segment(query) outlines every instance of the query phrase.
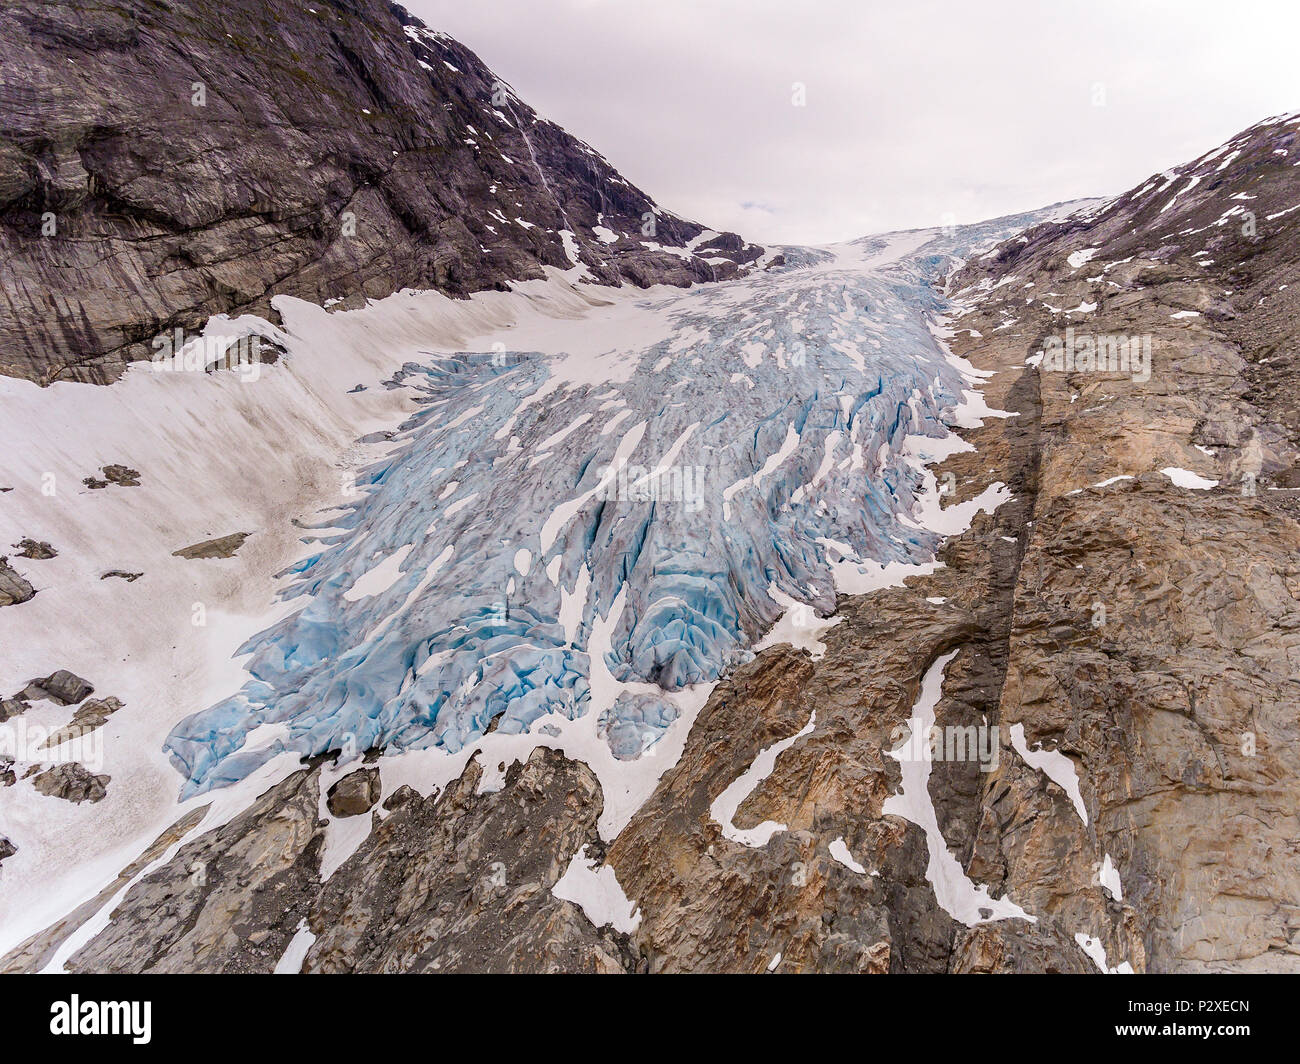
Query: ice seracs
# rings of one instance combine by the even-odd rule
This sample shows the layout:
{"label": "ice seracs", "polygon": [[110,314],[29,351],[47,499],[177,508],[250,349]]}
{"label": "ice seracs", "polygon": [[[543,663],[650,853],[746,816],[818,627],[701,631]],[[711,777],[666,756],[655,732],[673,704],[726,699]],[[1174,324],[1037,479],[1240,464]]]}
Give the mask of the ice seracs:
{"label": "ice seracs", "polygon": [[[358,476],[359,494],[328,520],[330,532],[285,579],[286,616],[241,647],[249,678],[240,691],[178,723],[166,742],[189,795],[238,780],[279,754],[440,747],[452,753],[488,734],[533,736],[544,723],[593,715],[618,761],[644,755],[681,714],[672,694],[712,684],[786,617],[789,623],[775,635],[817,652],[839,591],[859,592],[933,569],[939,542],[1009,497],[1000,483],[947,508],[927,465],[966,445],[950,430],[995,415],[977,395],[978,374],[948,353],[935,323],[947,308],[935,285],[960,256],[1025,224],[1018,218],[942,234],[920,231],[821,250],[790,249],[785,269],[682,292],[620,293],[528,329],[488,328],[462,349],[427,349],[387,383],[413,396],[419,408],[392,437],[390,453]],[[405,315],[416,294],[378,303],[363,313]],[[250,748],[245,736],[267,723],[283,726],[274,742]],[[291,359],[314,354],[286,334]]]}

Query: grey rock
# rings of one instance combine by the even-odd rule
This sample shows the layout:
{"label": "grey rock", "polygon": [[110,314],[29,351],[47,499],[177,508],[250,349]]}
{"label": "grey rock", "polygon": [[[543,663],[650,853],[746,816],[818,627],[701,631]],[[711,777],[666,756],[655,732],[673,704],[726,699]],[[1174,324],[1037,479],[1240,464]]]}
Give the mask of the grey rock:
{"label": "grey rock", "polygon": [[22,603],[30,600],[36,593],[32,585],[8,564],[8,557],[0,557],[0,607]]}
{"label": "grey rock", "polygon": [[318,876],[324,824],[317,817],[319,782],[317,769],[303,769],[287,777],[234,819],[183,846],[171,861],[135,884],[115,911],[109,925],[69,959],[68,968],[75,972],[122,973],[234,972],[270,973],[292,937],[319,885]]}
{"label": "grey rock", "polygon": [[[292,774],[231,821],[185,845],[171,861],[136,884],[113,914],[108,926],[72,957],[68,967],[75,972],[271,972],[304,918],[316,937],[303,971],[626,971],[640,965],[623,936],[594,928],[580,909],[550,893],[579,848],[600,853],[594,827],[603,805],[598,782],[587,767],[551,750],[536,750],[525,764],[513,765],[500,792],[477,794],[482,772],[475,760],[443,792],[424,798],[407,786],[384,820],[375,813],[371,833],[323,886],[318,873],[325,823],[316,819],[320,770],[311,767]],[[70,928],[61,924],[4,960],[9,969],[28,970]]]}
{"label": "grey rock", "polygon": [[15,697],[24,701],[48,700],[60,705],[72,705],[80,702],[94,692],[93,684],[67,670],[61,669],[46,677],[31,680],[23,690]]}
{"label": "grey rock", "polygon": [[228,558],[234,556],[251,533],[240,532],[200,542],[173,552],[173,556],[192,560],[197,559]]}
{"label": "grey rock", "polygon": [[209,807],[205,805],[191,810],[164,831],[96,895],[48,927],[30,937],[0,959],[0,973],[28,973],[41,971],[48,963],[61,944],[86,921],[98,913],[142,870],[165,853],[168,848],[180,840],[203,819]]}
{"label": "grey rock", "polygon": [[[0,261],[5,262],[7,311],[0,319],[0,372],[36,380],[111,381],[130,361],[153,357],[153,339],[179,328],[195,331],[214,313],[274,315],[269,300],[279,292],[311,300],[380,298],[405,287],[435,288],[457,296],[540,275],[542,266],[571,267],[560,230],[573,231],[581,259],[597,283],[690,284],[736,275],[756,252],[742,241],[715,241],[707,258],[652,250],[645,243],[680,248],[702,229],[661,211],[594,151],[533,112],[467,49],[384,0],[279,7],[257,0],[178,0],[126,7],[42,3],[38,12],[9,4],[0,15],[7,62],[0,100],[6,135],[0,155]],[[613,245],[594,237],[595,224],[621,234]],[[57,232],[42,236],[44,213],[54,213]],[[122,69],[150,71],[148,78],[122,77]]]}
{"label": "grey rock", "polygon": [[307,923],[317,937],[304,962],[304,972],[560,971],[619,972],[637,964],[620,935],[595,929],[578,908],[550,893],[579,847],[596,845],[595,824],[603,805],[599,785],[588,767],[552,750],[537,749],[525,763],[512,765],[500,792],[476,794],[482,772],[476,760],[443,792],[424,799],[412,794],[375,827],[357,851],[327,880]]}
{"label": "grey rock", "polygon": [[112,696],[102,699],[89,699],[79,706],[70,723],[52,734],[43,745],[41,749],[54,749],[65,742],[92,732],[103,725],[111,716],[123,707],[123,702]]}
{"label": "grey rock", "polygon": [[106,790],[111,777],[107,775],[95,775],[79,763],[71,762],[56,765],[35,776],[33,786],[39,792],[47,796],[61,799],[78,804],[85,802],[95,803],[106,797]]}

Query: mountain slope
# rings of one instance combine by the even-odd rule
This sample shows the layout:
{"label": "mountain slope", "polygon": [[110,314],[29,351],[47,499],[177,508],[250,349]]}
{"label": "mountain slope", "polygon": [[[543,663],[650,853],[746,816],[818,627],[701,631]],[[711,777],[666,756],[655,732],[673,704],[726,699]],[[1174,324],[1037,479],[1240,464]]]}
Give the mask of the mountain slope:
{"label": "mountain slope", "polygon": [[[419,80],[476,72],[476,89],[426,122],[447,166],[434,190],[386,172],[373,187],[426,264],[473,268],[471,241],[504,234],[501,272],[557,266],[502,293],[401,292],[338,313],[281,293],[257,317],[210,321],[211,334],[267,336],[288,356],[254,376],[129,372],[111,388],[51,388],[0,378],[0,445],[14,456],[0,504],[12,602],[0,608],[0,711],[36,739],[0,762],[0,914],[5,969],[92,971],[1033,971],[1294,970],[1300,962],[1296,847],[1300,538],[1295,359],[1299,116],[1272,120],[1110,202],[1046,210],[943,233],[919,230],[768,257],[685,227],[668,257],[631,235],[644,202],[560,133],[507,104],[490,139],[477,119],[489,75],[456,45],[372,4],[319,5],[322,54],[338,56],[358,152],[404,151],[365,129],[395,97],[367,65],[370,43],[396,62],[395,37],[348,26],[344,12],[399,25]],[[714,276],[718,246],[766,268],[680,293],[587,285],[664,267]],[[390,282],[411,264],[378,245],[331,293]],[[474,215],[422,230],[395,204],[453,197]],[[148,45],[160,3],[128,27],[92,32],[96,53]],[[112,159],[118,189],[136,190],[129,153]],[[524,225],[508,212],[498,138]],[[117,366],[111,357],[68,371],[98,379]]]}
{"label": "mountain slope", "polygon": [[[1295,810],[1300,806],[1296,669],[1300,587],[1300,500],[1297,496],[1296,368],[1300,115],[1273,119],[1105,204],[1032,228],[965,266],[950,279],[952,349],[986,374],[985,401],[1010,414],[961,433],[973,446],[933,467],[958,506],[998,478],[1012,497],[940,548],[941,569],[863,598],[841,598],[819,661],[777,647],[732,673],[699,715],[681,756],[605,857],[644,916],[633,938],[654,970],[811,970],[1036,972],[1105,971],[1296,971],[1300,966]],[[896,767],[888,750],[932,719],[944,752],[993,732],[992,757],[936,756],[926,769],[934,820],[911,804],[906,756]],[[817,726],[785,749],[731,815],[741,832],[783,825],[765,846],[741,845],[716,823],[717,802],[741,767],[797,734],[814,712]],[[1125,368],[1098,366],[1106,338],[1125,338]],[[1011,900],[1029,916],[998,919],[995,903]],[[988,896],[974,899],[962,882],[985,885]]]}
{"label": "mountain slope", "polygon": [[405,287],[436,288],[458,296],[580,263],[599,283],[676,284],[731,277],[763,251],[662,211],[590,148],[538,116],[467,49],[382,0],[326,0],[269,5],[249,0],[144,0],[138,3],[41,3],[0,11],[7,74],[0,86],[0,246],[6,306],[0,318],[0,372],[39,381],[115,379],[127,361],[153,356],[153,338],[227,312],[270,313],[269,299],[281,293],[319,302],[381,297]]}

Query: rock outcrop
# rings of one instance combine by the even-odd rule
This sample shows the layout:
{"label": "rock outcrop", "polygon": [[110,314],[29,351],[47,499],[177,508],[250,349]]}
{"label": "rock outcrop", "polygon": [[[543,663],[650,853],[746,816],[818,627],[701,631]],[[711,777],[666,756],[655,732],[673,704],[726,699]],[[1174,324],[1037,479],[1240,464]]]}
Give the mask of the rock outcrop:
{"label": "rock outcrop", "polygon": [[354,855],[328,879],[307,923],[316,938],[304,962],[304,972],[556,971],[617,972],[631,966],[635,959],[611,931],[594,929],[578,907],[550,892],[576,851],[595,840],[595,825],[604,803],[592,770],[554,751],[539,749],[524,763],[511,766],[501,791],[477,794],[482,771],[476,760],[446,791],[424,798],[411,794],[378,823]]}
{"label": "rock outcrop", "polygon": [[379,800],[381,793],[379,769],[363,768],[351,772],[334,783],[327,791],[327,807],[332,815],[343,818],[365,814],[370,811]]}
{"label": "rock outcrop", "polygon": [[[326,822],[318,819],[319,766],[306,768],[289,776],[236,818],[182,846],[175,857],[131,886],[108,926],[73,955],[68,969],[83,972],[271,972],[300,929],[315,936],[302,970],[310,972],[535,971],[619,972],[638,965],[624,938],[609,928],[597,930],[577,906],[551,894],[574,854],[584,846],[599,848],[594,827],[602,809],[601,791],[589,768],[554,751],[540,750],[507,772],[502,790],[478,795],[482,770],[475,761],[444,792],[424,798],[406,787],[395,792],[359,849],[322,883],[320,873]],[[58,945],[113,895],[107,890],[92,904],[32,939],[0,961],[0,970],[32,970],[48,959]],[[151,847],[154,857],[196,823],[193,814]],[[148,863],[144,857],[118,877],[121,885]]]}
{"label": "rock outcrop", "polygon": [[30,600],[36,592],[31,583],[9,564],[7,557],[0,556],[0,606],[5,606],[19,604]]}
{"label": "rock outcrop", "polygon": [[32,679],[23,690],[13,697],[25,701],[47,700],[64,706],[77,704],[94,692],[94,687],[90,682],[65,669],[58,669],[48,677]]}
{"label": "rock outcrop", "polygon": [[240,532],[200,542],[174,551],[173,556],[189,560],[233,557],[251,533]]}
{"label": "rock outcrop", "polygon": [[168,973],[195,972],[269,973],[293,937],[317,885],[324,824],[318,819],[319,773],[315,768],[294,772],[230,822],[182,846],[170,863],[144,877],[128,892],[109,926],[72,956],[69,970],[117,973],[146,972]]}
{"label": "rock outcrop", "polygon": [[32,786],[42,794],[78,804],[82,802],[96,803],[105,797],[111,777],[105,774],[95,774],[79,763],[65,762],[53,766],[34,776]]}

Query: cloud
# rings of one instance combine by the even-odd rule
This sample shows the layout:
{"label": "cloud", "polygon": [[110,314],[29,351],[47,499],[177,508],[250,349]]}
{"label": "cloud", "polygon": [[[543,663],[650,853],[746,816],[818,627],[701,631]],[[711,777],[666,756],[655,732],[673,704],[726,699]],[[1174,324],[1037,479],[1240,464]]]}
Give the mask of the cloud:
{"label": "cloud", "polygon": [[1300,108],[1292,51],[1300,29],[1300,4],[1243,2],[1228,10],[1209,2],[1007,0],[979,5],[919,0],[903,4],[849,0],[791,3],[760,0],[503,0],[471,5],[459,0],[405,0],[413,12],[472,48],[534,107],[598,149],[630,179],[674,212],[765,242],[820,243],[892,229],[936,225],[952,214],[962,223],[1078,197],[1116,193],[1169,166],[1189,160],[1265,116]]}

